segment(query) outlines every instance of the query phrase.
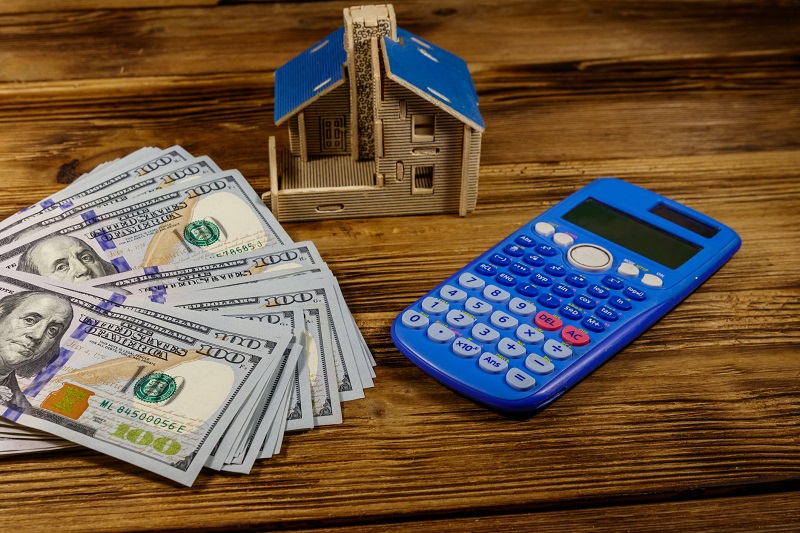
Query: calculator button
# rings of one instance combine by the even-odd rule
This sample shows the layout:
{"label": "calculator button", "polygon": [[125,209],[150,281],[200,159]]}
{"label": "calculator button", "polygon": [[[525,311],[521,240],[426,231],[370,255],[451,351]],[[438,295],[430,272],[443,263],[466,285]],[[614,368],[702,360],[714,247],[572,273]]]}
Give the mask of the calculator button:
{"label": "calculator button", "polygon": [[596,312],[599,317],[606,320],[610,321],[614,321],[618,320],[619,316],[616,311],[606,306],[601,306]]}
{"label": "calculator button", "polygon": [[467,299],[464,305],[465,310],[472,314],[477,315],[482,315],[487,314],[493,310],[492,306],[486,302],[475,297],[471,297]]}
{"label": "calculator button", "polygon": [[539,292],[535,286],[526,283],[522,283],[517,286],[516,290],[523,296],[532,297],[536,296]]}
{"label": "calculator button", "polygon": [[544,345],[543,350],[546,355],[554,359],[561,360],[565,360],[572,356],[572,350],[564,344],[554,339],[548,339]]}
{"label": "calculator button", "polygon": [[560,300],[552,295],[548,294],[543,294],[536,300],[541,304],[546,307],[553,309],[558,308],[561,304],[561,300]]}
{"label": "calculator button", "polygon": [[453,352],[462,357],[472,357],[480,354],[481,350],[480,346],[468,340],[464,339],[459,339],[454,342],[452,346]]}
{"label": "calculator button", "polygon": [[402,324],[409,328],[416,329],[420,329],[426,327],[429,323],[429,319],[425,316],[416,311],[410,309],[406,310],[402,316]]}
{"label": "calculator button", "polygon": [[566,326],[561,332],[561,338],[568,343],[575,346],[584,346],[590,342],[590,336],[586,333],[572,326]]}
{"label": "calculator button", "polygon": [[520,391],[526,391],[534,387],[536,383],[533,377],[516,368],[512,368],[506,375],[506,383],[510,385],[511,387]]}
{"label": "calculator button", "polygon": [[466,292],[450,285],[446,285],[441,288],[440,292],[440,296],[445,300],[449,302],[460,302],[466,300],[467,296]]}
{"label": "calculator button", "polygon": [[509,266],[509,272],[516,275],[523,276],[528,276],[532,273],[532,269],[526,265],[519,263],[514,263]]}
{"label": "calculator button", "polygon": [[428,296],[424,299],[421,305],[424,311],[429,314],[439,314],[447,312],[449,309],[449,304],[446,302],[440,299]]}
{"label": "calculator button", "polygon": [[484,289],[482,293],[484,297],[488,300],[492,302],[498,303],[502,303],[509,300],[510,296],[509,292],[494,285],[487,285]]}
{"label": "calculator button", "polygon": [[577,320],[583,317],[583,312],[579,309],[568,304],[562,307],[559,311],[560,314],[566,318],[572,320]]}
{"label": "calculator button", "polygon": [[517,278],[511,275],[504,272],[500,272],[495,278],[496,281],[501,284],[507,286],[514,286],[517,282]]}
{"label": "calculator button", "polygon": [[519,323],[518,319],[508,314],[498,310],[493,313],[490,317],[491,324],[498,328],[507,329],[515,328]]}
{"label": "calculator button", "polygon": [[459,277],[458,282],[461,287],[468,289],[482,289],[485,285],[485,281],[482,279],[468,272],[465,272]]}
{"label": "calculator button", "polygon": [[575,292],[572,288],[565,284],[561,283],[553,287],[552,291],[555,295],[563,297],[568,298],[573,296]]}
{"label": "calculator button", "polygon": [[574,299],[574,303],[580,307],[584,309],[592,309],[596,306],[596,302],[585,294],[581,294]]}
{"label": "calculator button", "polygon": [[656,288],[663,286],[663,281],[660,277],[650,274],[646,274],[641,279],[642,283],[648,286]]}
{"label": "calculator button", "polygon": [[523,261],[529,265],[535,267],[539,267],[544,266],[545,260],[541,256],[534,254],[527,254],[523,257]]}
{"label": "calculator button", "polygon": [[555,233],[555,227],[551,224],[544,222],[537,222],[534,227],[534,231],[538,234],[543,237],[549,237]]}
{"label": "calculator button", "polygon": [[520,344],[516,341],[507,337],[503,337],[498,343],[498,351],[503,355],[510,358],[517,358],[526,354],[526,350],[524,346]]}
{"label": "calculator button", "polygon": [[531,276],[531,281],[535,284],[542,287],[547,287],[552,285],[552,278],[551,278],[540,273],[537,273]]}
{"label": "calculator button", "polygon": [[508,306],[509,311],[521,316],[528,316],[532,314],[536,311],[536,307],[530,302],[522,299],[518,297],[514,297],[509,301]]}
{"label": "calculator button", "polygon": [[609,291],[605,288],[601,286],[597,285],[592,285],[588,287],[587,292],[591,295],[603,299],[608,298],[610,295]]}
{"label": "calculator button", "polygon": [[534,245],[535,241],[530,237],[526,235],[523,234],[516,237],[515,242],[520,245],[524,247],[529,247]]}
{"label": "calculator button", "polygon": [[448,324],[454,327],[458,328],[462,328],[471,327],[475,323],[475,319],[471,316],[457,309],[453,309],[447,313],[445,319]]}
{"label": "calculator button", "polygon": [[605,286],[612,289],[616,290],[620,290],[624,288],[623,280],[619,278],[612,276],[605,276],[602,281]]}
{"label": "calculator button", "polygon": [[544,268],[545,272],[555,277],[562,277],[566,275],[566,270],[564,266],[553,264],[549,264]]}
{"label": "calculator button", "polygon": [[623,262],[617,269],[617,273],[623,276],[633,278],[637,278],[640,272],[638,268],[634,265],[630,263]]}
{"label": "calculator button", "polygon": [[500,336],[499,332],[492,328],[483,324],[479,323],[474,325],[471,331],[471,336],[476,340],[487,344],[495,342]]}
{"label": "calculator button", "polygon": [[642,291],[629,286],[623,291],[624,295],[633,300],[638,301],[642,301],[646,300],[646,294]]}
{"label": "calculator button", "polygon": [[479,274],[488,277],[493,276],[498,272],[496,267],[486,263],[480,263],[475,267],[475,271]]}
{"label": "calculator button", "polygon": [[544,375],[551,373],[555,368],[552,362],[536,354],[530,354],[525,360],[525,367],[535,374]]}
{"label": "calculator button", "polygon": [[571,247],[567,253],[568,262],[573,266],[581,270],[589,272],[602,272],[607,270],[611,267],[613,260],[612,254],[606,249],[594,244],[578,244]]}
{"label": "calculator button", "polygon": [[513,244],[509,244],[504,247],[503,252],[513,257],[520,257],[525,254],[525,249],[520,246]]}
{"label": "calculator button", "polygon": [[523,342],[529,344],[541,344],[544,340],[544,334],[538,329],[524,323],[517,328],[516,333],[517,338]]}
{"label": "calculator button", "polygon": [[553,235],[553,242],[559,246],[568,247],[575,243],[573,237],[566,233],[560,232]]}
{"label": "calculator button", "polygon": [[427,331],[427,335],[429,339],[435,342],[442,343],[447,343],[455,337],[455,333],[453,331],[442,324],[438,323],[433,323],[435,324],[431,324]]}
{"label": "calculator button", "polygon": [[544,311],[540,311],[535,317],[534,322],[537,326],[547,331],[556,331],[562,327],[563,323],[560,319],[553,315]]}
{"label": "calculator button", "polygon": [[508,257],[498,253],[496,253],[489,257],[489,261],[495,265],[500,266],[507,266],[512,261]]}
{"label": "calculator button", "polygon": [[583,326],[590,331],[599,333],[605,330],[605,326],[595,317],[586,317],[582,322]]}
{"label": "calculator button", "polygon": [[540,244],[535,247],[535,250],[541,255],[547,257],[552,257],[557,255],[558,251],[553,247],[549,245],[544,244]]}
{"label": "calculator button", "polygon": [[508,362],[506,358],[490,353],[484,353],[479,360],[479,367],[483,370],[490,373],[501,373],[508,369]]}
{"label": "calculator button", "polygon": [[586,287],[588,285],[588,281],[582,276],[575,274],[571,274],[566,278],[566,282],[575,287],[582,288]]}
{"label": "calculator button", "polygon": [[625,311],[632,309],[632,305],[629,300],[618,296],[613,296],[615,297],[610,298],[609,303],[614,307],[620,310]]}

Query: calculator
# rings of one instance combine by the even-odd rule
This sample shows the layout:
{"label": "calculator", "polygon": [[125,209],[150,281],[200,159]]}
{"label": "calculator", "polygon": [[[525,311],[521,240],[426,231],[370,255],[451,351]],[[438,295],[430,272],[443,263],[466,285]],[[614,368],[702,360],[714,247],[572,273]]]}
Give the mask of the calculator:
{"label": "calculator", "polygon": [[521,227],[427,293],[397,316],[391,328],[392,341],[405,356],[434,378],[467,397],[502,412],[533,412],[545,407],[628,344],[704,282],[738,250],[742,241],[732,229],[690,208],[645,189],[614,178],[597,179]]}

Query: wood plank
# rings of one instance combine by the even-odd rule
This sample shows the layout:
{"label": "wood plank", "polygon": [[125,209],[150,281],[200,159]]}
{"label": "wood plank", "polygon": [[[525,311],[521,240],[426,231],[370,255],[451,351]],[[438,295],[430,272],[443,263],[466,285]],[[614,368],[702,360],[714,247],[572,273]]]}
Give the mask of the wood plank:
{"label": "wood plank", "polygon": [[[550,64],[553,71],[563,69],[566,62],[583,69],[623,58],[716,56],[749,51],[792,50],[797,44],[796,29],[800,20],[800,10],[794,7],[764,6],[758,2],[728,2],[722,7],[714,1],[673,3],[646,1],[622,8],[615,2],[532,3],[525,0],[507,1],[501,5],[489,0],[464,3],[458,0],[442,0],[434,5],[422,0],[413,0],[396,5],[398,25],[465,59],[473,72],[502,64]],[[52,12],[26,12],[1,16],[7,42],[14,45],[0,54],[4,67],[0,80],[10,82],[164,75],[209,75],[221,71],[251,72],[272,70],[344,24],[341,10],[352,2],[254,3],[208,7],[181,7],[158,9],[95,9],[68,12],[54,20]],[[763,28],[769,28],[769,36],[763,36]]]}
{"label": "wood plank", "polygon": [[[561,511],[540,510],[515,514],[500,514],[488,516],[470,515],[435,517],[398,523],[380,523],[373,525],[347,525],[347,530],[356,533],[381,532],[390,533],[407,531],[412,528],[418,531],[434,532],[493,531],[538,532],[545,530],[578,532],[587,531],[597,532],[610,531],[680,531],[684,533],[715,531],[790,531],[800,527],[797,510],[800,506],[800,496],[796,493],[778,493],[774,494],[742,497],[724,497],[700,500],[600,507],[594,507],[589,503],[578,508]],[[330,533],[341,531],[343,527],[328,527],[314,530],[320,533]],[[286,532],[300,531],[293,529]]]}

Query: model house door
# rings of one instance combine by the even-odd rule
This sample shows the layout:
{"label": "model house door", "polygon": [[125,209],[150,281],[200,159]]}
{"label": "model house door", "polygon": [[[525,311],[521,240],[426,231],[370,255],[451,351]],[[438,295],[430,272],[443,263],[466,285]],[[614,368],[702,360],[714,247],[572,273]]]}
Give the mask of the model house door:
{"label": "model house door", "polygon": [[324,152],[345,152],[345,117],[321,117],[321,150]]}

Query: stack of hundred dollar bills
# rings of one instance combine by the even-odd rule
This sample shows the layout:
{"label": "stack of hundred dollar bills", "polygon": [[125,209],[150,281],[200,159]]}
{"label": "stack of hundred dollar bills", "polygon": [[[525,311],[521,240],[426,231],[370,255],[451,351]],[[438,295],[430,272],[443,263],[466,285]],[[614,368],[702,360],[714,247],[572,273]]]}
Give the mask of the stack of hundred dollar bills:
{"label": "stack of hundred dollar bills", "polygon": [[221,170],[209,157],[194,157],[179,146],[167,149],[145,148],[94,169],[54,195],[0,222],[0,453],[18,453],[81,445],[142,467],[190,486],[202,467],[247,474],[256,460],[278,453],[285,432],[342,423],[341,402],[364,397],[364,389],[373,386],[374,361],[344,301],[339,286],[311,241],[294,243],[238,170]]}

